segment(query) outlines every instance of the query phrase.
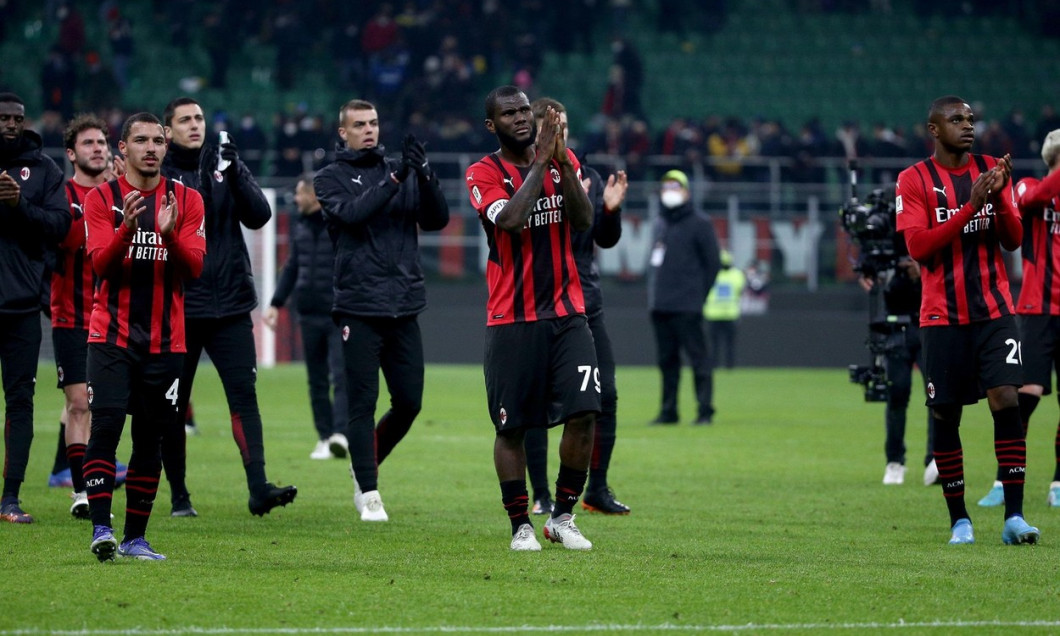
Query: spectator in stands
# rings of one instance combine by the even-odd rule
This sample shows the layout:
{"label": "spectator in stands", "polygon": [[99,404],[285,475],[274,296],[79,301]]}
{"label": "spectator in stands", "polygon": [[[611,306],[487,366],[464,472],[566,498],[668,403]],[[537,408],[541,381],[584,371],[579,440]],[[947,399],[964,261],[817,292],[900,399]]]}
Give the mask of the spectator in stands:
{"label": "spectator in stands", "polygon": [[737,118],[729,117],[725,122],[720,132],[715,132],[708,137],[707,144],[708,155],[711,160],[710,166],[712,175],[719,181],[736,181],[744,178],[744,160],[751,156],[751,147],[742,125]]}
{"label": "spectator in stands", "polygon": [[108,30],[108,37],[110,44],[113,73],[115,79],[122,90],[127,89],[129,84],[129,69],[135,49],[135,44],[131,22],[126,16],[119,14],[110,22]]}
{"label": "spectator in stands", "polygon": [[[1022,159],[1033,158],[1034,154],[1031,147],[1031,140],[1022,109],[1017,107],[1010,110],[1006,118],[1002,120],[1001,125],[1009,139],[1012,147],[1012,156],[1016,159]],[[1016,181],[1021,177],[1017,176]]]}
{"label": "spectator in stands", "polygon": [[268,139],[258,124],[252,112],[245,112],[240,119],[238,129],[232,132],[242,152],[244,160],[252,174],[262,174],[262,170],[265,154],[269,147]]}
{"label": "spectator in stands", "polygon": [[64,120],[72,119],[73,113],[74,94],[77,88],[77,72],[71,58],[65,55],[61,47],[57,45],[51,47],[41,71],[41,84],[43,109],[58,111]]}
{"label": "spectator in stands", "polygon": [[[1048,103],[1042,106],[1037,124],[1035,135],[1035,140],[1044,140],[1052,130],[1060,129],[1060,114],[1057,113],[1053,105]],[[1060,6],[1057,11],[1060,15]]]}
{"label": "spectator in stands", "polygon": [[378,60],[389,49],[397,43],[400,34],[398,25],[393,19],[393,6],[388,2],[383,2],[362,29],[361,40],[361,48],[367,58],[370,65]]}
{"label": "spectator in stands", "polygon": [[122,89],[111,70],[103,64],[98,52],[90,50],[85,59],[86,67],[81,98],[82,110],[108,109],[120,106]]}
{"label": "spectator in stands", "polygon": [[55,16],[59,21],[59,31],[56,45],[67,62],[72,65],[82,56],[86,41],[84,18],[71,0],[64,0],[59,5]]}

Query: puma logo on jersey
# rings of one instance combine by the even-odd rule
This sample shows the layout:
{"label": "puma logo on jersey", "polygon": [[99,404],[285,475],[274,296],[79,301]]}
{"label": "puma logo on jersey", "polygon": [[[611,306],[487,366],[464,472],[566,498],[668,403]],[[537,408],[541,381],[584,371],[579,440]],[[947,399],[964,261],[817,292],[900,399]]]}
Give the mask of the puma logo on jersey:
{"label": "puma logo on jersey", "polygon": [[942,188],[936,187],[933,188],[935,192],[937,192],[943,196],[943,198],[947,196],[946,192],[946,188],[944,185]]}
{"label": "puma logo on jersey", "polygon": [[124,217],[124,210],[116,206],[112,205],[111,209],[119,214],[123,217]]}
{"label": "puma logo on jersey", "polygon": [[514,185],[513,178],[509,177],[507,177],[503,179],[504,183],[514,188]]}
{"label": "puma logo on jersey", "polygon": [[75,218],[80,219],[83,215],[83,208],[81,204],[75,203],[70,203],[71,208],[76,210]]}
{"label": "puma logo on jersey", "polygon": [[359,175],[355,178],[351,178],[352,182],[358,185],[362,185],[362,175]]}

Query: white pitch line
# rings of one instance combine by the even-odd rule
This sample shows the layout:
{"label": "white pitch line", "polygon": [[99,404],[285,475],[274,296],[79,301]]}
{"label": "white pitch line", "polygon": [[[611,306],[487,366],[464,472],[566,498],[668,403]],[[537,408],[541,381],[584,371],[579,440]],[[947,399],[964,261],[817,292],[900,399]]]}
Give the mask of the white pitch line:
{"label": "white pitch line", "polygon": [[169,629],[93,629],[71,630],[33,629],[0,630],[0,636],[32,636],[40,634],[67,636],[163,636],[182,634],[213,635],[274,634],[358,634],[381,633],[395,634],[418,633],[504,633],[627,632],[656,631],[691,632],[798,631],[846,630],[926,628],[977,629],[985,627],[1060,627],[1060,620],[1042,620],[1038,621],[963,621],[899,622],[752,624],[735,625],[683,625],[666,623],[653,625],[639,624],[628,625],[617,624],[561,625],[537,626],[530,625],[494,627],[469,626],[294,628],[290,627],[262,628],[189,627]]}

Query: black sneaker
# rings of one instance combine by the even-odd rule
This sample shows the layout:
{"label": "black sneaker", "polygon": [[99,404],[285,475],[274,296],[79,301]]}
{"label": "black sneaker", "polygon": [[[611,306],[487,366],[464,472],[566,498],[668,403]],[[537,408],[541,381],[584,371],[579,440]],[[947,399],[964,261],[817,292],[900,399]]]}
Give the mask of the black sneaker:
{"label": "black sneaker", "polygon": [[190,501],[190,495],[184,494],[173,499],[172,504],[171,517],[198,517],[197,512],[193,507]]}
{"label": "black sneaker", "polygon": [[274,508],[278,506],[285,506],[296,498],[297,490],[296,486],[289,486],[279,487],[267,481],[264,488],[260,493],[251,493],[248,504],[250,512],[254,515],[261,516],[268,513]]}
{"label": "black sneaker", "polygon": [[653,420],[648,423],[651,425],[674,425],[678,424],[679,420],[677,416],[668,414],[664,415],[661,414]]}
{"label": "black sneaker", "polygon": [[608,515],[626,515],[630,513],[630,508],[615,499],[613,491],[609,487],[586,492],[581,502],[582,508],[590,512],[595,512]]}
{"label": "black sneaker", "polygon": [[535,501],[531,511],[532,515],[543,515],[552,513],[554,508],[554,503],[550,496],[547,495]]}

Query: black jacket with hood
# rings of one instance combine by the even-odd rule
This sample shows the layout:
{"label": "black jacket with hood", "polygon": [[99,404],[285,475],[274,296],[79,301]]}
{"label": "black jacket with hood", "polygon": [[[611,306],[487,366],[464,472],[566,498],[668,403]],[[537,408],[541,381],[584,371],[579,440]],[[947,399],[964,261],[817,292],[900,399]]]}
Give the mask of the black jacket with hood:
{"label": "black jacket with hood", "polygon": [[202,276],[185,282],[185,314],[187,318],[220,318],[249,312],[257,306],[257,296],[250,260],[241,225],[253,230],[261,229],[271,218],[272,212],[261,189],[242,160],[238,159],[223,173],[217,171],[217,148],[207,143],[197,150],[186,148],[171,142],[162,166],[163,175],[198,190],[203,198],[205,214],[204,220],[207,246]]}
{"label": "black jacket with hood", "polygon": [[36,132],[25,130],[17,146],[9,147],[0,146],[0,171],[6,171],[20,186],[20,198],[18,204],[12,208],[0,202],[0,314],[26,314],[39,312],[42,307],[41,295],[45,272],[45,257],[69,233],[72,217],[64,189],[65,179],[63,172],[52,159],[42,153],[42,139]]}
{"label": "black jacket with hood", "polygon": [[438,231],[448,225],[449,209],[434,173],[423,179],[412,170],[400,184],[390,177],[400,167],[401,159],[386,157],[382,147],[357,150],[344,149],[337,152],[335,162],[322,169],[314,179],[315,191],[321,204],[336,246],[333,315],[347,315],[367,317],[401,317],[419,314],[426,308],[426,295],[423,274],[419,259],[417,226],[424,231]]}

